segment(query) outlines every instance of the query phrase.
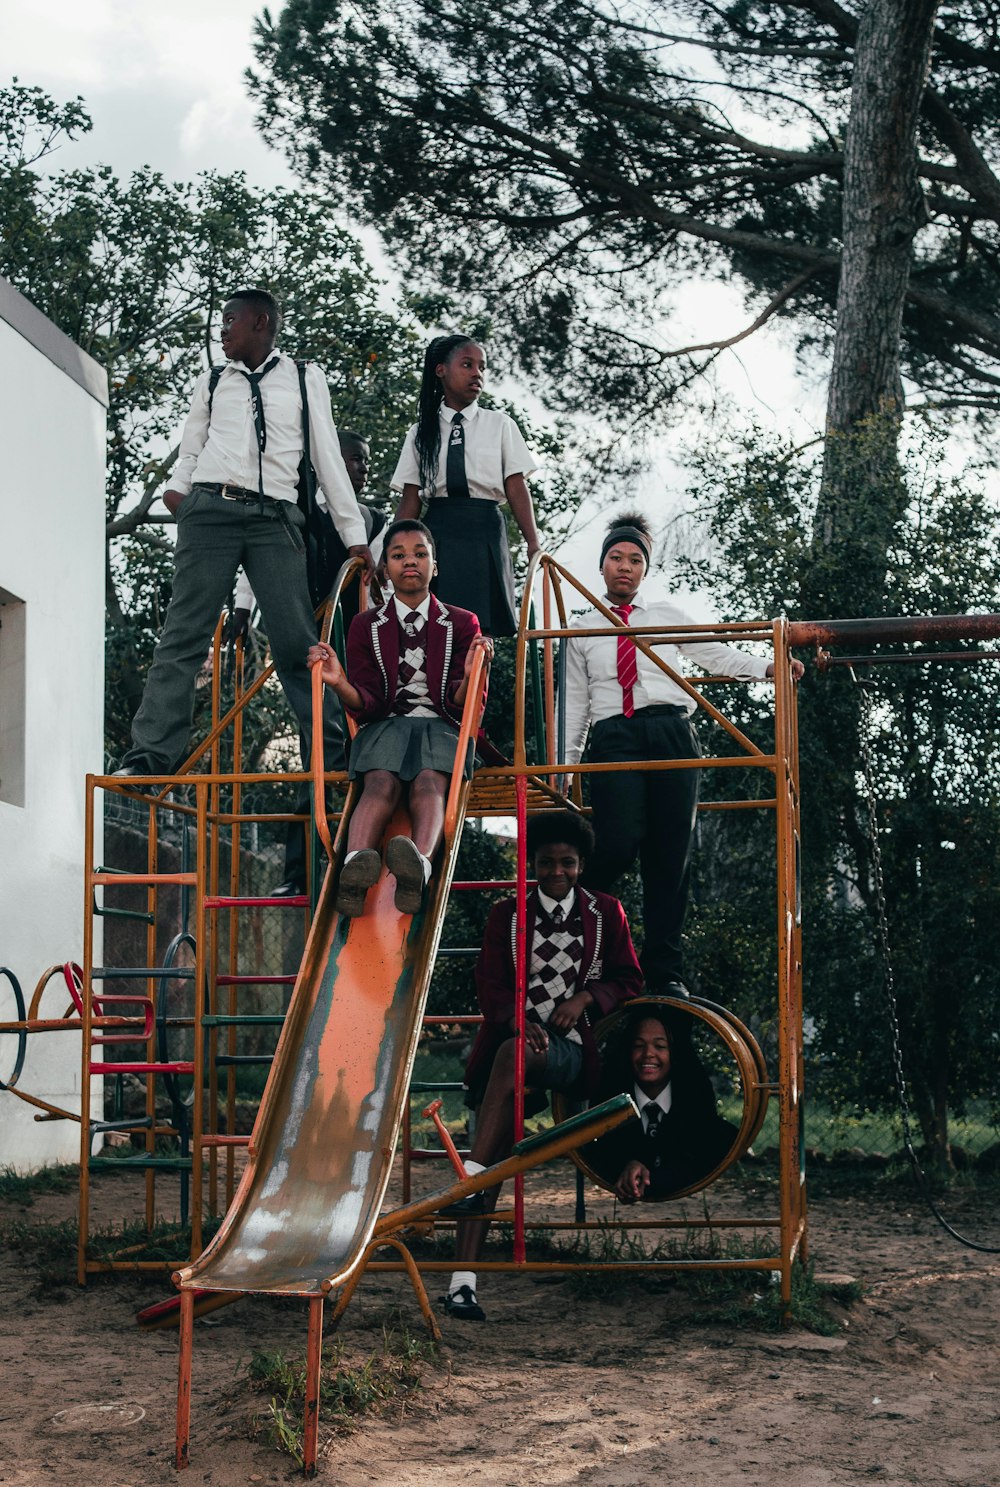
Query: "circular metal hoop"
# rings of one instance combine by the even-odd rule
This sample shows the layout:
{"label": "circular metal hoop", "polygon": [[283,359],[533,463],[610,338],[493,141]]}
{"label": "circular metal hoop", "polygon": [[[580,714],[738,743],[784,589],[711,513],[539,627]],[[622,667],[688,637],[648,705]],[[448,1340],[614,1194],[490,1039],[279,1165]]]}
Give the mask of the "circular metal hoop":
{"label": "circular metal hoop", "polygon": [[[727,1009],[702,1000],[665,997],[643,997],[628,1002],[603,1021],[595,1032],[599,1044],[603,1044],[624,1020],[633,1018],[640,1009],[647,1007],[652,1014],[667,1009],[674,1015],[686,1014],[702,1023],[719,1038],[736,1064],[743,1093],[743,1113],[736,1137],[720,1161],[696,1181],[663,1196],[671,1199],[685,1196],[709,1185],[746,1153],[762,1126],[768,1104],[769,1092],[766,1066],[762,1051],[752,1033]],[[571,1161],[597,1185],[611,1192],[614,1184],[591,1165],[584,1149],[570,1153]],[[560,1091],[552,1094],[553,1116],[558,1123],[570,1114],[570,1099]]]}
{"label": "circular metal hoop", "polygon": [[[22,1027],[16,1033],[18,1041],[13,1071],[7,1081],[0,1079],[0,1092],[13,1089],[23,1069],[26,1051],[27,1039],[26,1029]],[[0,976],[8,980],[13,992],[17,1021],[23,1023],[26,1017],[26,1012],[23,994],[17,977],[9,968],[0,966]]]}

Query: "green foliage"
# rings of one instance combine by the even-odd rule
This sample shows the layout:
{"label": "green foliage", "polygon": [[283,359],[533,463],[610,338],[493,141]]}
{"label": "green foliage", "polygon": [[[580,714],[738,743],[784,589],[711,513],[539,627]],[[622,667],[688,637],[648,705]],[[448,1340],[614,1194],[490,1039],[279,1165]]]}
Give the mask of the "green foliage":
{"label": "green foliage", "polygon": [[[609,1270],[580,1270],[565,1279],[566,1288],[578,1301],[609,1300],[623,1305],[630,1295],[674,1293],[671,1326],[720,1324],[763,1331],[781,1331],[789,1321],[821,1335],[835,1335],[841,1327],[829,1309],[831,1303],[845,1305],[860,1298],[859,1286],[825,1286],[816,1282],[812,1267],[793,1266],[791,1314],[787,1314],[781,1300],[777,1273],[765,1270],[671,1270],[672,1261],[745,1261],[773,1255],[774,1245],[762,1239],[748,1240],[737,1234],[692,1228],[682,1236],[653,1240],[648,1236],[637,1236],[616,1225],[606,1224],[595,1230],[555,1238],[543,1230],[528,1234],[531,1257],[609,1266]],[[649,1271],[626,1274],[611,1268],[619,1263],[649,1263]]]}
{"label": "green foliage", "polygon": [[[415,414],[422,328],[409,303],[385,308],[384,287],[369,267],[359,242],[337,224],[332,200],[316,190],[257,189],[241,174],[204,173],[188,184],[171,183],[147,167],[121,180],[106,166],[45,174],[36,167],[60,142],[91,127],[81,101],[60,107],[39,90],[13,86],[0,96],[0,271],[109,372],[107,512],[108,552],[106,746],[111,758],[122,753],[172,588],[172,543],[164,533],[173,521],[154,503],[177,457],[177,438],[197,374],[221,358],[213,324],[229,291],[248,284],[269,288],[284,307],[281,345],[288,354],[316,361],[328,374],[335,423],[368,436],[372,452],[370,499],[384,504],[405,431]],[[553,472],[538,483],[539,517],[551,544],[563,533],[577,502],[559,468],[561,434],[534,424],[511,409]],[[254,767],[277,735],[289,759],[297,756],[297,738],[277,683],[251,705],[245,742],[248,765]],[[195,729],[207,720],[208,692],[201,689]],[[425,316],[448,308],[422,301],[414,308]],[[514,559],[524,562],[518,535]]]}
{"label": "green foliage", "polygon": [[[60,108],[36,88],[0,90],[0,271],[108,371],[110,388],[107,500],[109,555],[106,733],[109,756],[121,753],[170,594],[172,548],[163,531],[173,521],[153,504],[177,456],[176,438],[197,374],[220,357],[212,324],[229,290],[248,283],[270,288],[284,305],[283,347],[291,354],[317,360],[329,376],[335,422],[371,436],[373,492],[384,495],[416,396],[417,329],[407,311],[383,309],[382,290],[356,240],[336,224],[330,202],[316,192],[254,189],[242,175],[203,174],[189,184],[172,183],[146,167],[122,181],[107,166],[45,174],[33,167],[67,135],[90,127],[80,102]],[[277,689],[256,708],[254,730],[264,743],[288,717]]]}
{"label": "green foliage", "polygon": [[11,1167],[0,1168],[0,1200],[19,1203],[24,1206],[30,1206],[37,1195],[42,1194],[66,1191],[75,1186],[79,1179],[79,1169],[74,1166],[61,1165],[42,1168],[30,1174],[21,1174]]}
{"label": "green foliage", "polygon": [[[307,179],[321,178],[335,196],[383,234],[388,251],[405,267],[416,303],[461,305],[466,316],[484,317],[553,406],[622,416],[615,443],[625,451],[637,432],[687,409],[719,354],[718,342],[684,347],[668,329],[681,283],[695,273],[740,286],[762,321],[781,315],[807,353],[832,347],[843,220],[844,141],[855,77],[874,77],[884,58],[859,41],[858,7],[675,0],[639,11],[575,0],[514,0],[500,10],[481,0],[448,10],[427,0],[291,0],[257,22],[257,67],[250,81],[264,133]],[[990,0],[940,8],[916,156],[929,216],[913,245],[913,275],[903,320],[905,370],[929,398],[980,409],[996,405],[993,368],[1000,346],[995,316],[998,225],[995,14]],[[727,83],[739,100],[739,122],[727,112]]]}
{"label": "green foliage", "polygon": [[[1000,811],[996,783],[1000,754],[1000,697],[991,665],[969,663],[890,665],[872,669],[874,707],[868,729],[880,815],[880,837],[908,1082],[927,1146],[947,1159],[947,1115],[976,1098],[999,1110],[995,1015],[1000,942],[995,907]],[[816,1023],[809,1051],[817,1094],[845,1112],[890,1109],[896,1100],[879,961],[874,945],[875,883],[860,769],[861,728],[857,690],[844,669],[821,676],[811,671],[799,688],[803,818],[803,897],[807,1016]],[[727,620],[782,612],[801,615],[808,578],[816,475],[780,441],[754,431],[694,459],[693,491],[702,492],[703,539],[676,556],[680,574],[713,590]],[[978,482],[946,474],[939,442],[921,433],[905,449],[907,504],[892,524],[881,603],[875,614],[996,612],[1000,607],[1000,562],[994,513]],[[773,1005],[774,945],[760,931],[773,917],[773,823],[761,814],[740,812],[710,817],[703,824],[696,907],[691,922],[692,959],[702,991],[750,1018],[768,1018]],[[729,714],[763,745],[765,704],[739,693]],[[705,776],[707,796],[735,798],[757,785],[734,770]],[[839,613],[855,613],[850,564],[841,574]],[[858,435],[859,460],[880,435],[876,426]]]}

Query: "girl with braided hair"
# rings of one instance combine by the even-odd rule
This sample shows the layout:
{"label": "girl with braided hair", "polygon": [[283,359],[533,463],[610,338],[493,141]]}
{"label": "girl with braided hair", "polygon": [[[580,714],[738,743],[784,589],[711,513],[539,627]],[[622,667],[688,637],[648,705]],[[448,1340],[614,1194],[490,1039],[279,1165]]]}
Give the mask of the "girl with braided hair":
{"label": "girl with braided hair", "polygon": [[515,635],[517,618],[513,571],[502,505],[507,501],[527,544],[529,559],[540,547],[526,478],[538,468],[515,422],[503,412],[478,405],[488,367],[484,346],[465,334],[451,334],[433,339],[425,354],[416,425],[409,430],[391,485],[403,493],[396,519],[420,518],[422,503],[427,503],[423,519],[436,540],[439,574],[432,589],[439,600],[477,614],[484,635]]}

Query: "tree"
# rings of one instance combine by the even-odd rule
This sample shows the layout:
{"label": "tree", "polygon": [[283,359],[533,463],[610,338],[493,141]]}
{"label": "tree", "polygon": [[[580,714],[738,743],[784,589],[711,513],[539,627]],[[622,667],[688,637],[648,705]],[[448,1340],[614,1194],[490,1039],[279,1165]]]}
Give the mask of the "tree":
{"label": "tree", "polygon": [[[879,833],[908,1085],[927,1150],[943,1164],[949,1159],[949,1115],[983,1099],[994,1122],[998,1111],[996,1001],[1000,985],[1000,926],[994,909],[1000,835],[1000,698],[992,665],[971,663],[886,665],[866,673],[876,690],[869,736],[879,811]],[[841,1110],[893,1109],[896,1099],[875,927],[878,911],[859,754],[846,772],[829,760],[827,735],[814,723],[801,731],[805,828],[819,820],[839,851],[836,874],[814,854],[805,855],[803,879],[807,1011],[817,1023],[809,1083]],[[806,467],[787,442],[753,431],[692,459],[691,500],[701,504],[709,532],[700,554],[684,559],[690,544],[682,534],[675,556],[683,577],[711,588],[729,620],[798,608],[814,525],[820,471]],[[944,476],[941,450],[934,438],[914,439],[906,446],[905,487],[911,494],[889,544],[886,604],[892,614],[1000,610],[1000,553],[993,512],[974,471],[959,480]],[[767,924],[773,912],[773,822],[742,810],[705,823],[692,951],[704,993],[752,1017],[769,1017],[773,1002],[773,954],[754,927]],[[845,669],[821,677],[811,671],[802,685],[802,716],[813,721],[824,710],[841,717],[856,690]],[[733,715],[760,743],[767,744],[767,705],[736,697]],[[722,799],[754,789],[736,770],[707,774],[705,792]]]}
{"label": "tree", "polygon": [[[255,190],[242,175],[203,174],[190,184],[173,184],[146,168],[122,182],[107,166],[45,175],[39,167],[62,140],[91,128],[81,99],[60,106],[41,91],[16,84],[0,93],[0,271],[108,370],[109,378],[107,521],[107,748],[112,755],[122,752],[169,596],[172,543],[165,530],[174,521],[156,501],[178,453],[175,441],[197,373],[217,359],[212,325],[228,290],[240,284],[261,284],[276,293],[284,308],[283,347],[292,354],[316,360],[328,372],[336,424],[365,432],[372,444],[372,492],[388,496],[388,483],[416,403],[422,316],[432,322],[443,308],[434,300],[384,309],[382,289],[355,238],[336,225],[330,199],[313,191]],[[259,754],[286,720],[278,691],[260,704],[249,748]],[[558,472],[549,481],[540,518],[556,533],[573,507],[572,495]],[[532,428],[532,438],[550,458],[559,454],[559,436],[546,428]]]}
{"label": "tree", "polygon": [[[1000,323],[994,314],[1000,187],[995,171],[1000,65],[991,3],[938,7],[926,0],[875,0],[852,11],[828,0],[718,6],[705,0],[669,0],[645,9],[579,0],[516,1],[499,12],[481,0],[459,7],[428,0],[289,0],[277,18],[258,22],[258,70],[251,80],[265,136],[377,227],[411,279],[462,304],[486,305],[521,364],[555,406],[628,409],[630,430],[672,413],[722,348],[773,317],[794,315],[803,345],[830,344],[842,253],[852,282],[858,238],[866,234],[903,264],[904,369],[927,400],[995,407]],[[754,305],[751,325],[712,345],[678,346],[667,329],[673,291],[693,271],[737,279]],[[882,220],[841,219],[844,182],[853,193],[875,165],[872,153],[895,173]],[[869,413],[898,378],[889,365],[867,397]],[[907,158],[919,112],[919,153],[915,171]],[[833,424],[845,427],[860,411],[847,406]]]}

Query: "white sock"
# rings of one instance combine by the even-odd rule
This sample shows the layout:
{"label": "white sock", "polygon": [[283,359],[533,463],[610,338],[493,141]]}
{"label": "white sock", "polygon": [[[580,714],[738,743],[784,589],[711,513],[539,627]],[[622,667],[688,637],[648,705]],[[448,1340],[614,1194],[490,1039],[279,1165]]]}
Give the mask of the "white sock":
{"label": "white sock", "polygon": [[346,853],[344,860],[344,864],[345,866],[351,859],[357,855],[360,849],[354,849]]}
{"label": "white sock", "polygon": [[430,879],[432,870],[432,864],[429,858],[428,858],[417,849],[420,857],[424,876],[424,884],[428,883]]}
{"label": "white sock", "polygon": [[448,1289],[448,1294],[453,1295],[463,1286],[468,1286],[474,1295],[476,1291],[476,1272],[456,1271],[452,1275]]}
{"label": "white sock", "polygon": [[486,1166],[471,1159],[464,1160],[465,1171],[467,1176],[474,1176],[486,1170]]}

